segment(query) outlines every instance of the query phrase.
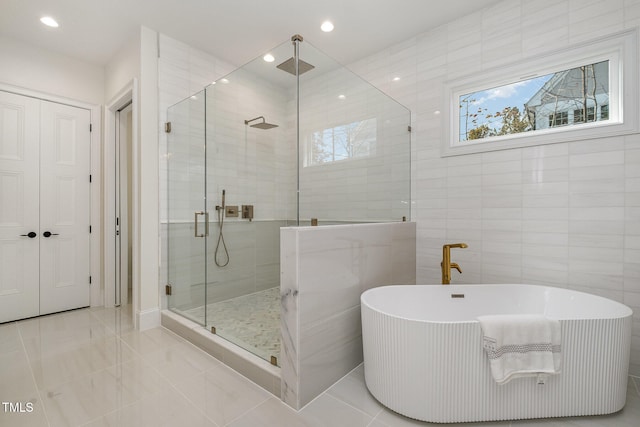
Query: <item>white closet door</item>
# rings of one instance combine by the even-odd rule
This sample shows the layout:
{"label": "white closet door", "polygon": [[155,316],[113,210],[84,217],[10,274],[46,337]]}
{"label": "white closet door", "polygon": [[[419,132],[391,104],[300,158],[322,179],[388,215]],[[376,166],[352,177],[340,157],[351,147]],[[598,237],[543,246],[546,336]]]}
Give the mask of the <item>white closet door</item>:
{"label": "white closet door", "polygon": [[39,315],[39,210],[39,163],[38,147],[39,133],[39,100],[0,91],[0,322]]}
{"label": "white closet door", "polygon": [[90,236],[89,232],[90,220],[90,111],[83,109],[45,101],[41,101],[40,170],[40,315],[90,305],[90,288],[89,284],[90,266]]}

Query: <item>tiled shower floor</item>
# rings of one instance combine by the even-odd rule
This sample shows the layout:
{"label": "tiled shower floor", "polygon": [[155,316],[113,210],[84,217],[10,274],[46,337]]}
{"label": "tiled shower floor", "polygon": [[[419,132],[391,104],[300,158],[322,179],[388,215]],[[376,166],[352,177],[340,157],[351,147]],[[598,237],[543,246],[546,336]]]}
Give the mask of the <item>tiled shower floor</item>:
{"label": "tiled shower floor", "polygon": [[[271,356],[280,357],[280,298],[279,287],[274,287],[266,290],[207,305],[207,330],[214,326],[218,335],[251,352],[268,361]],[[183,311],[185,316],[204,324],[205,306],[201,306]]]}

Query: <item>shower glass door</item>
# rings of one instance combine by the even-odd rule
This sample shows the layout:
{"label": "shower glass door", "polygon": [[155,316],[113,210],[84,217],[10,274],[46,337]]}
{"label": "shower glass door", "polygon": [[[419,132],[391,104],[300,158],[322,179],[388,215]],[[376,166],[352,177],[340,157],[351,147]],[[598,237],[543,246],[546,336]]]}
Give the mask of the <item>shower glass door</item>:
{"label": "shower glass door", "polygon": [[167,216],[163,224],[167,237],[168,280],[170,288],[168,299],[168,308],[204,326],[206,322],[206,313],[205,309],[207,268],[206,261],[208,223],[206,210],[205,103],[204,90],[167,109],[171,128],[167,136]]}

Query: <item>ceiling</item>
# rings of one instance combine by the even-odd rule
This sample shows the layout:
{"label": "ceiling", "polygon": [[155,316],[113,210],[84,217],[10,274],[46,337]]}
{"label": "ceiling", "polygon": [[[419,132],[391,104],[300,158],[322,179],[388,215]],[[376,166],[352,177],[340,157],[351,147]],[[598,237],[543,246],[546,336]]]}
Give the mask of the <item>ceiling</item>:
{"label": "ceiling", "polygon": [[[122,46],[136,34],[143,25],[205,51],[236,66],[243,64],[298,33],[341,63],[346,64],[377,52],[386,47],[498,2],[492,0],[224,0],[0,0],[0,35],[104,66]],[[41,24],[38,19],[46,14],[54,17],[60,24],[59,29],[51,29]],[[334,21],[335,31],[324,34],[319,27],[326,18]]]}

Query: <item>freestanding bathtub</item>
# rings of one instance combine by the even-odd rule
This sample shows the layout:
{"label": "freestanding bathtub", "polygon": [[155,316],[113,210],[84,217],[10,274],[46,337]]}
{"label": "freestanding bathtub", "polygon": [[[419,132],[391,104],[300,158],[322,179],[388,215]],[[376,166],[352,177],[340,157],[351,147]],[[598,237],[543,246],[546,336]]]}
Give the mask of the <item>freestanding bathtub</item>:
{"label": "freestanding bathtub", "polygon": [[[361,295],[365,380],[368,388],[375,398],[394,411],[414,419],[440,423],[519,419],[605,414],[619,411],[625,404],[629,366],[632,312],[627,306],[599,296],[558,288],[528,285],[469,285],[431,286],[399,285],[369,289]],[[483,350],[481,329],[476,317],[490,314],[541,314],[560,321],[562,337],[562,366],[560,374],[549,376],[545,385],[538,385],[535,378],[517,378],[504,385],[497,385],[492,377],[488,359]]]}

